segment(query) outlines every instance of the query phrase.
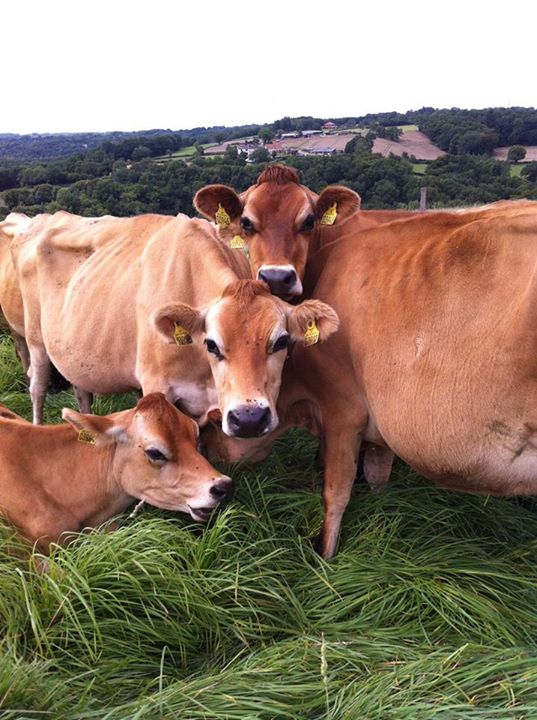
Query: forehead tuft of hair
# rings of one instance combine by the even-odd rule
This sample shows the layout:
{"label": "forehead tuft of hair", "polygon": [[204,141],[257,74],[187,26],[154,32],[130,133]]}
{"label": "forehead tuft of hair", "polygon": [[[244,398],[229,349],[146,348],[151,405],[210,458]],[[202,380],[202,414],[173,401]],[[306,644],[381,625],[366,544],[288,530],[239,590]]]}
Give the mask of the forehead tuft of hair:
{"label": "forehead tuft of hair", "polygon": [[142,397],[138,402],[135,409],[145,415],[155,419],[170,420],[176,420],[177,416],[177,412],[173,405],[167,401],[167,400],[163,393],[155,392]]}
{"label": "forehead tuft of hair", "polygon": [[285,184],[292,183],[299,184],[299,174],[296,169],[279,163],[275,163],[267,167],[259,176],[257,180],[258,185],[265,183]]}
{"label": "forehead tuft of hair", "polygon": [[233,282],[226,287],[221,298],[231,297],[239,303],[247,306],[250,305],[256,296],[270,296],[270,289],[264,282],[256,280],[242,279]]}

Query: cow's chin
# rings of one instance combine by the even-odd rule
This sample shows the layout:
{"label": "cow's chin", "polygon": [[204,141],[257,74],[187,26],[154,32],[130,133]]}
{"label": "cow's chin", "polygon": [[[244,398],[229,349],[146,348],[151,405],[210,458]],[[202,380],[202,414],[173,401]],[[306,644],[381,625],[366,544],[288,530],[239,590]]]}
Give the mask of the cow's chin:
{"label": "cow's chin", "polygon": [[176,512],[190,513],[190,506],[183,500],[179,501],[175,501],[169,498],[159,497],[150,493],[142,493],[139,499],[144,501],[151,505],[160,509]]}
{"label": "cow's chin", "polygon": [[188,510],[192,518],[197,521],[203,522],[207,522],[210,517],[215,510],[217,506],[211,507],[203,507],[195,508],[189,505]]}

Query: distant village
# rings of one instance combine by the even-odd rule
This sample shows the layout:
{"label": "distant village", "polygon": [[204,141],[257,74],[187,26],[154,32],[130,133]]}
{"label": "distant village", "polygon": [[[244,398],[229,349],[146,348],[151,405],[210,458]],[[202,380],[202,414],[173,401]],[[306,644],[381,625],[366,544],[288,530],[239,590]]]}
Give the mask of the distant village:
{"label": "distant village", "polygon": [[[253,162],[251,155],[262,146],[274,157],[285,155],[312,156],[329,156],[344,152],[347,144],[357,136],[367,131],[363,128],[339,129],[336,123],[329,121],[323,124],[321,129],[285,132],[263,145],[257,137],[251,137],[227,141],[221,144],[205,148],[204,154],[208,156],[223,155],[229,146],[233,146],[249,162]],[[374,139],[373,151],[387,157],[391,154],[401,156],[406,155],[420,161],[432,161],[445,154],[442,150],[432,143],[429,138],[413,126],[406,126],[398,140],[392,140],[378,137]]]}
{"label": "distant village", "polygon": [[[286,132],[264,145],[265,149],[271,154],[306,155],[331,155],[339,152],[343,152],[348,142],[354,138],[360,131],[339,131],[336,123],[329,121],[323,124],[322,129]],[[258,138],[251,137],[238,140],[231,140],[216,146],[206,148],[205,155],[219,155],[224,154],[230,145],[235,147],[237,151],[248,159],[254,151],[260,147]]]}

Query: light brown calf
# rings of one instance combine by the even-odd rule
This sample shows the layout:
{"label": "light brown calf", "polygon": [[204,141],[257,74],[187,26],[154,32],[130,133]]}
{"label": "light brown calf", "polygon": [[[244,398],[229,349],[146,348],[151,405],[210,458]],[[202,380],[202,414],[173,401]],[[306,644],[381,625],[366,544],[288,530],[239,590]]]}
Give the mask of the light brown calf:
{"label": "light brown calf", "polygon": [[105,416],[83,415],[65,408],[62,415],[68,424],[35,427],[0,405],[0,510],[28,539],[46,552],[50,543],[65,540],[61,535],[97,525],[125,510],[136,498],[161,508],[188,513],[196,520],[206,520],[214,509],[230,495],[232,481],[214,469],[197,451],[197,425],[165,400],[162,394],[150,394],[141,399],[135,408]]}

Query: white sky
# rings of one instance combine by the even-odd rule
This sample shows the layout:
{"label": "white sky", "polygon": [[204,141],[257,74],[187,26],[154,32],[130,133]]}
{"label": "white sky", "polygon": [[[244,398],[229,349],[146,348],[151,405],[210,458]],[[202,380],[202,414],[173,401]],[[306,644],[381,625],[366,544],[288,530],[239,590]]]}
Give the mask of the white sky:
{"label": "white sky", "polygon": [[296,0],[247,0],[180,2],[176,0],[3,0],[0,9],[0,89],[0,132],[66,132],[174,128],[271,122],[283,116],[337,117],[389,110],[403,111],[427,106],[479,108],[497,106],[537,106],[537,81],[535,77],[535,40],[537,5],[534,0],[512,0],[500,4],[491,0],[382,0],[364,2]]}

